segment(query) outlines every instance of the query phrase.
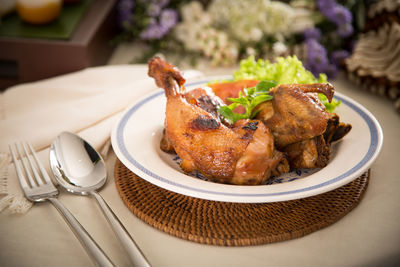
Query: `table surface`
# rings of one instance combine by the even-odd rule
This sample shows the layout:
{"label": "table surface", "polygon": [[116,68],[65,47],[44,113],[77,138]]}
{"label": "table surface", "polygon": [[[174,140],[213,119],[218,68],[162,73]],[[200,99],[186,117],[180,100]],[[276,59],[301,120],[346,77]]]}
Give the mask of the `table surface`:
{"label": "table surface", "polygon": [[[400,266],[400,181],[399,177],[400,165],[398,153],[400,149],[400,117],[389,100],[366,92],[342,76],[333,82],[336,90],[356,100],[373,113],[383,128],[384,142],[380,155],[371,167],[371,176],[369,186],[363,199],[357,207],[343,218],[330,226],[298,239],[265,245],[242,247],[223,247],[199,244],[174,237],[152,227],[135,217],[124,204],[119,196],[114,182],[113,171],[116,158],[112,150],[107,159],[109,178],[105,186],[101,189],[100,193],[120,219],[150,262],[152,266],[302,266]],[[79,242],[74,236],[62,218],[49,202],[37,204],[26,214],[11,214],[7,212],[0,213],[0,261],[2,266],[93,266],[92,262]],[[129,260],[94,200],[90,197],[73,195],[63,192],[59,198],[103,248],[117,266],[129,266]],[[226,74],[231,72],[225,69],[209,70],[205,74]],[[109,64],[118,64],[118,57],[124,58],[119,50],[111,60]]]}

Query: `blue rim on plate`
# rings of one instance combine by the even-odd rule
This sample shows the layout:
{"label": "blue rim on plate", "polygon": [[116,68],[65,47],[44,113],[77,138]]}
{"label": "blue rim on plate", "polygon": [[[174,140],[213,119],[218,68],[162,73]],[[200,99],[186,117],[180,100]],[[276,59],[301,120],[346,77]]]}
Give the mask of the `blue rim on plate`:
{"label": "blue rim on plate", "polygon": [[[349,170],[326,181],[299,189],[282,191],[280,192],[258,193],[226,192],[198,188],[179,183],[168,178],[160,175],[145,167],[136,160],[134,155],[130,152],[124,139],[124,132],[130,118],[144,105],[150,101],[158,97],[164,97],[164,91],[160,90],[152,93],[137,102],[127,109],[113,131],[112,138],[113,149],[118,151],[117,156],[121,156],[125,159],[121,160],[124,164],[127,161],[138,170],[154,179],[158,180],[161,184],[166,184],[192,192],[188,194],[196,197],[196,192],[210,195],[206,197],[212,200],[220,200],[220,196],[227,196],[231,200],[236,197],[243,198],[249,197],[254,198],[265,198],[277,196],[285,196],[286,200],[298,198],[290,195],[299,194],[304,195],[304,197],[312,195],[311,191],[318,189],[337,183],[343,185],[342,181],[354,175],[353,179],[357,178],[364,171],[369,167],[376,158],[380,151],[382,144],[383,135],[380,125],[371,113],[352,99],[336,93],[335,98],[341,101],[342,105],[346,105],[360,116],[368,126],[370,134],[370,142],[368,150],[362,159]],[[204,80],[187,84],[186,87],[192,87],[205,84],[211,80]],[[216,199],[213,199],[212,195],[216,195]],[[239,199],[238,202],[244,202]]]}

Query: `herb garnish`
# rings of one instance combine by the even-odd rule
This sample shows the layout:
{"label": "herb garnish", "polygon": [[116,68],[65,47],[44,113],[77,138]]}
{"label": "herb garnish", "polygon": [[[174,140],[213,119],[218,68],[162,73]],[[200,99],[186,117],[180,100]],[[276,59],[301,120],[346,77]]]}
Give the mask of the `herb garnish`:
{"label": "herb garnish", "polygon": [[[238,98],[229,98],[227,99],[233,103],[227,106],[223,105],[219,106],[217,110],[226,120],[233,124],[238,120],[243,119],[251,119],[255,117],[260,110],[253,111],[255,107],[261,103],[272,99],[274,97],[269,94],[269,90],[274,87],[278,85],[278,83],[274,81],[261,81],[254,87],[247,88],[243,89],[243,94],[240,90]],[[246,109],[244,114],[237,113],[232,111],[239,106],[242,106]]]}

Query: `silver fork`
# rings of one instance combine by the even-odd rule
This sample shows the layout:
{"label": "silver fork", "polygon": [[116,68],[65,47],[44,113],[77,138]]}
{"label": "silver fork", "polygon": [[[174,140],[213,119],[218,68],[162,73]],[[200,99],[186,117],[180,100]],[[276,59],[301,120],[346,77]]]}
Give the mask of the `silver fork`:
{"label": "silver fork", "polygon": [[[42,202],[47,200],[51,202],[62,215],[76,236],[81,242],[89,254],[98,266],[114,266],[110,259],[106,256],[104,252],[72,214],[57,198],[59,192],[52,182],[50,178],[30,144],[21,143],[20,145],[9,146],[16,172],[25,195],[28,199],[34,202]],[[18,158],[22,164],[23,172],[19,163]],[[22,150],[25,153],[21,153],[20,146]]]}

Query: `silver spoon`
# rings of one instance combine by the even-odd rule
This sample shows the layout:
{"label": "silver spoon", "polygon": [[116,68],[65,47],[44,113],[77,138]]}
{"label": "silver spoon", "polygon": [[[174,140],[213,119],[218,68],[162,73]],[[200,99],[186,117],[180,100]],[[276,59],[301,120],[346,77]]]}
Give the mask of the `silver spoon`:
{"label": "silver spoon", "polygon": [[95,191],[105,184],[107,177],[106,167],[104,161],[94,148],[83,139],[73,133],[67,132],[62,132],[53,142],[50,149],[50,166],[58,183],[68,191],[76,194],[93,196],[97,201],[104,214],[115,233],[120,240],[127,252],[132,262],[135,266],[150,266],[143,254],[137,246],[134,241],[120,221],[102,197]]}

